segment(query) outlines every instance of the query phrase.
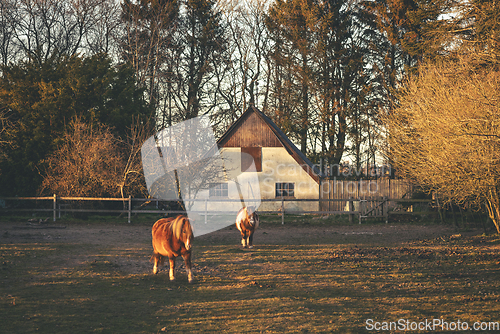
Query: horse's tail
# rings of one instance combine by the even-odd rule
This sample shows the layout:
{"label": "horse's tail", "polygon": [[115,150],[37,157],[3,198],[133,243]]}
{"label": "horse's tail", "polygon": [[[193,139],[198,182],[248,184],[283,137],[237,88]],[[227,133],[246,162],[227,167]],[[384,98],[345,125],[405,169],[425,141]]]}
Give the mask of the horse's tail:
{"label": "horse's tail", "polygon": [[165,262],[165,257],[157,253],[153,253],[153,254],[150,258],[150,262],[154,262],[156,258],[157,260],[158,265],[163,265]]}
{"label": "horse's tail", "polygon": [[257,228],[259,226],[260,222],[259,216],[258,216],[257,212],[254,212],[254,227]]}
{"label": "horse's tail", "polygon": [[[254,227],[258,226],[259,222],[259,218],[254,206],[250,206],[246,208],[246,214],[247,220],[250,226]],[[249,219],[252,217],[253,217],[253,219]]]}

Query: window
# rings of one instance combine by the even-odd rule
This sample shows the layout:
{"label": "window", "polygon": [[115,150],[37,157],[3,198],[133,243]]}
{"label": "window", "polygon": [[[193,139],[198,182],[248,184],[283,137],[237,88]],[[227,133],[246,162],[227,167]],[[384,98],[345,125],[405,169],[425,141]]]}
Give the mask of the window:
{"label": "window", "polygon": [[[262,152],[261,147],[241,147],[241,171],[244,172],[248,171],[249,172],[262,172]],[[252,163],[256,164],[255,165],[255,170],[251,169]]]}
{"label": "window", "polygon": [[294,183],[276,183],[276,197],[294,197]]}
{"label": "window", "polygon": [[213,183],[215,184],[211,184],[209,190],[209,197],[228,197],[228,184],[226,183]]}

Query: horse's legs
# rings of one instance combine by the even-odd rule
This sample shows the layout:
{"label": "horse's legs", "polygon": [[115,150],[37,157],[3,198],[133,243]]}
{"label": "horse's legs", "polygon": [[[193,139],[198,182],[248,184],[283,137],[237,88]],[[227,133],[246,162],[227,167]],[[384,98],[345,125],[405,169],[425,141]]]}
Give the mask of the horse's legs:
{"label": "horse's legs", "polygon": [[191,283],[193,282],[193,276],[191,268],[191,253],[188,253],[181,256],[183,257],[185,262],[186,270],[188,277],[188,282]]}
{"label": "horse's legs", "polygon": [[247,239],[246,235],[247,233],[246,231],[242,232],[244,231],[241,232],[242,238],[241,243],[242,241],[242,245],[245,249],[247,246]]}
{"label": "horse's legs", "polygon": [[248,248],[251,248],[249,249],[253,248],[253,232],[249,232],[248,241],[247,240]]}
{"label": "horse's legs", "polygon": [[174,273],[175,267],[175,257],[169,257],[169,276],[171,281],[175,279]]}
{"label": "horse's legs", "polygon": [[159,256],[161,255],[157,254],[153,254],[152,258],[154,262],[153,273],[153,274],[157,274],[158,270],[158,268]]}

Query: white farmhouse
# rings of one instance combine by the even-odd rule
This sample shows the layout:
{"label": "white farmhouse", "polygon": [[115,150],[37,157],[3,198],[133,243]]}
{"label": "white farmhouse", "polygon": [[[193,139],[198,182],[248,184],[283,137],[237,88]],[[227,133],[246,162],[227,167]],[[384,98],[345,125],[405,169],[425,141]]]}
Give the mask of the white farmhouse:
{"label": "white farmhouse", "polygon": [[[319,199],[320,172],[318,167],[313,164],[287,137],[276,125],[273,121],[255,107],[250,107],[241,116],[225,133],[217,142],[229,178],[233,175],[240,175],[246,172],[257,172],[261,199]],[[287,211],[319,211],[318,201],[287,201],[285,207]],[[231,197],[231,191],[228,192],[228,185],[223,183],[211,186],[210,196],[214,199],[218,198]],[[274,201],[270,202],[262,201],[258,211],[278,211],[281,206],[281,201]],[[254,190],[246,188],[243,195],[247,198],[252,198]]]}

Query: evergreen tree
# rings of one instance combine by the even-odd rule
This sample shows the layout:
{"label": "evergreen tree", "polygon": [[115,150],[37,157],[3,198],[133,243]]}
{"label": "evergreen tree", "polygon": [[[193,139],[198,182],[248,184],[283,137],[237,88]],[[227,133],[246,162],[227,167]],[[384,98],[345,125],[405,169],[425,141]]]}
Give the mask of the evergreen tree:
{"label": "evergreen tree", "polygon": [[367,95],[367,88],[370,84],[364,55],[368,48],[363,36],[364,27],[360,23],[356,8],[351,2],[343,0],[315,1],[294,0],[294,1],[276,1],[271,8],[266,22],[275,44],[272,56],[275,65],[274,80],[275,119],[280,126],[289,125],[289,136],[299,142],[302,152],[309,150],[309,156],[316,162],[323,158],[333,165],[339,165],[342,158],[349,149],[346,145],[349,135],[355,136],[353,143],[354,151],[359,151],[366,138],[361,135],[360,126],[367,122],[366,108],[370,104],[359,97]]}
{"label": "evergreen tree", "polygon": [[300,144],[301,152],[307,152],[308,134],[311,120],[310,116],[311,112],[310,107],[311,83],[313,67],[312,61],[315,44],[315,32],[318,15],[316,3],[312,0],[304,1],[300,0],[286,1],[278,0],[270,8],[267,22],[268,28],[278,48],[283,51],[275,53],[274,59],[277,64],[283,64],[290,69],[291,78],[294,79],[288,82],[293,89],[287,91],[290,93],[295,92],[289,106],[281,106],[281,108],[288,108],[295,111],[287,114],[291,119],[293,133]]}
{"label": "evergreen tree", "polygon": [[320,131],[321,135],[321,157],[333,165],[339,165],[345,152],[347,136],[349,132],[349,120],[353,114],[351,110],[357,106],[351,103],[356,96],[353,83],[357,76],[362,75],[363,67],[361,55],[358,48],[354,33],[354,22],[355,12],[348,2],[341,0],[330,0],[321,3],[319,12],[317,29],[318,33],[318,43],[314,53],[317,64],[315,75],[315,90],[317,95]]}
{"label": "evergreen tree", "polygon": [[449,13],[456,0],[440,0],[436,1],[420,0],[372,0],[360,2],[360,5],[368,16],[364,22],[372,28],[375,32],[372,37],[372,46],[377,59],[372,60],[384,74],[387,94],[392,90],[396,89],[408,70],[415,68],[423,59],[431,59],[441,54],[446,46],[445,42],[439,37],[439,32],[448,27],[448,21],[442,17]]}
{"label": "evergreen tree", "polygon": [[101,54],[88,58],[72,57],[52,58],[45,62],[27,61],[15,66],[3,67],[0,79],[0,106],[14,125],[4,139],[11,143],[7,153],[8,159],[1,163],[2,178],[0,182],[0,191],[6,195],[34,195],[41,181],[39,171],[44,159],[57,148],[71,119],[78,115],[86,124],[104,124],[112,128],[115,135],[125,139],[133,115],[140,115],[145,118],[149,117],[149,110],[143,100],[142,91],[136,88],[132,69],[128,66],[112,67],[109,59]]}

